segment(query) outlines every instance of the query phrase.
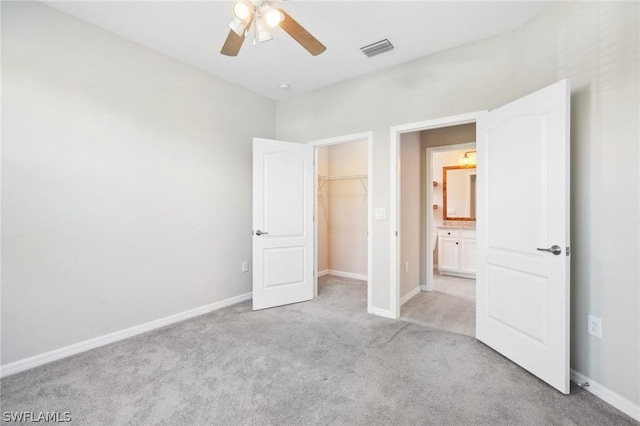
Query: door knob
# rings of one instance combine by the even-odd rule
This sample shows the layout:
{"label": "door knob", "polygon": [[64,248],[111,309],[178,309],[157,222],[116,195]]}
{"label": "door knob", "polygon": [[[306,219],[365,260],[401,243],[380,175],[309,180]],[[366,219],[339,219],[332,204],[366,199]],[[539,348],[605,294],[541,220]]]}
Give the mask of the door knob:
{"label": "door knob", "polygon": [[257,234],[255,235],[262,236],[260,235],[268,234],[268,232],[262,232],[261,230],[257,230],[255,233]]}
{"label": "door knob", "polygon": [[562,249],[558,245],[554,245],[550,248],[537,248],[537,251],[542,251],[549,252],[555,255],[559,255],[562,253]]}

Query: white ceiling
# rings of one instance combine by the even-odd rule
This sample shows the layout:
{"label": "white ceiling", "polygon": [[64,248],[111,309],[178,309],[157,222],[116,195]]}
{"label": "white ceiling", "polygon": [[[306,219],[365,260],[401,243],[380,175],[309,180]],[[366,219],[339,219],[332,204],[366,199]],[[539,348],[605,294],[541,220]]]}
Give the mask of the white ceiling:
{"label": "white ceiling", "polygon": [[[527,2],[521,1],[501,2],[485,1],[458,2],[406,1],[310,1],[294,0],[276,3],[325,45],[328,50],[317,57],[312,56],[279,28],[273,30],[274,40],[253,46],[248,36],[237,58],[218,54],[229,31],[228,23],[232,20],[232,1],[152,1],[144,2],[110,1],[45,1],[48,5],[131,40],[275,100],[284,98],[382,69],[454,47],[513,30],[523,25],[549,3],[541,1]],[[395,45],[395,50],[372,58],[365,57],[358,48],[387,37]],[[290,88],[285,90],[278,88],[281,82],[289,82]]]}

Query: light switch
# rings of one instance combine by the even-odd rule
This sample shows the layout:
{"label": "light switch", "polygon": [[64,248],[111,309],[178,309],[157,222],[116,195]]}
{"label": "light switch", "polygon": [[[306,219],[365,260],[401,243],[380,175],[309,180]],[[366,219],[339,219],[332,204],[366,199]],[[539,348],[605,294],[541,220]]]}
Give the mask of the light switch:
{"label": "light switch", "polygon": [[374,213],[375,219],[378,220],[385,220],[386,218],[386,209],[384,208],[375,208]]}

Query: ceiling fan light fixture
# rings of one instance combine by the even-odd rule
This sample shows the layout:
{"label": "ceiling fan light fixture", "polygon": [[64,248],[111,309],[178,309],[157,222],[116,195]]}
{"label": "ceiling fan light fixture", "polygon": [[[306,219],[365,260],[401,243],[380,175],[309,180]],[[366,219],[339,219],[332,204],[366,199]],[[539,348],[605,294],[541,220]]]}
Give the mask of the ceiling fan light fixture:
{"label": "ceiling fan light fixture", "polygon": [[243,36],[248,23],[248,20],[244,20],[244,21],[237,18],[233,18],[235,19],[229,24],[229,26],[233,32],[234,31],[238,36]]}
{"label": "ceiling fan light fixture", "polygon": [[251,11],[248,5],[241,1],[234,3],[233,9],[233,13],[240,21],[244,21],[248,19],[251,14]]}
{"label": "ceiling fan light fixture", "polygon": [[284,15],[280,10],[276,9],[269,9],[265,14],[265,20],[268,26],[271,27],[275,27],[279,25],[284,19]]}
{"label": "ceiling fan light fixture", "polygon": [[282,9],[271,7],[275,0],[234,0],[233,12],[234,20],[229,24],[230,29],[220,52],[221,54],[234,57],[238,55],[239,51],[249,32],[249,28],[253,25],[253,44],[255,45],[259,42],[263,42],[274,39],[268,28],[278,26],[313,56],[317,56],[326,50],[325,46]]}
{"label": "ceiling fan light fixture", "polygon": [[268,41],[273,39],[273,38],[270,32],[265,24],[262,19],[258,20],[257,20],[256,24],[257,40],[262,43],[263,42]]}

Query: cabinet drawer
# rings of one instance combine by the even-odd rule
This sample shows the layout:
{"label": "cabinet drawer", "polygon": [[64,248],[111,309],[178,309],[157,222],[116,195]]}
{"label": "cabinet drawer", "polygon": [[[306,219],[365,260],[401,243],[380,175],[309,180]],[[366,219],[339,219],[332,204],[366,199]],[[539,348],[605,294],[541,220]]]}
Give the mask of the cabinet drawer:
{"label": "cabinet drawer", "polygon": [[462,238],[471,239],[475,239],[476,237],[476,230],[462,230],[461,233]]}
{"label": "cabinet drawer", "polygon": [[439,230],[438,234],[440,238],[459,238],[461,234],[461,230],[452,230],[446,229],[448,230]]}

